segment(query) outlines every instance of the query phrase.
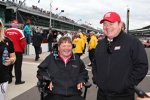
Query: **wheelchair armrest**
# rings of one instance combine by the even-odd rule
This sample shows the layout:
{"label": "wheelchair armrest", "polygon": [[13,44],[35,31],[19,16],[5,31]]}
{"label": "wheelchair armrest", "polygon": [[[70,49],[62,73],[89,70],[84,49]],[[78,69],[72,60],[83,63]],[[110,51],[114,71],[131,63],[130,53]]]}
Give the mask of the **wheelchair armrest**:
{"label": "wheelchair armrest", "polygon": [[87,82],[84,84],[85,88],[89,88],[93,85],[89,82]]}

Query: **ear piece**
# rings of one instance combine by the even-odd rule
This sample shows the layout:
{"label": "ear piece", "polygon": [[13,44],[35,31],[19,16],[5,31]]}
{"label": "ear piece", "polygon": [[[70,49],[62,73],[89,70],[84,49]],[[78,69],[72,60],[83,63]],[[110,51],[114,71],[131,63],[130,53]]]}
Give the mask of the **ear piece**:
{"label": "ear piece", "polygon": [[107,50],[108,54],[112,54],[112,50],[110,42],[107,46]]}
{"label": "ear piece", "polygon": [[113,51],[112,50],[111,42],[107,40],[107,52],[108,54],[112,54]]}

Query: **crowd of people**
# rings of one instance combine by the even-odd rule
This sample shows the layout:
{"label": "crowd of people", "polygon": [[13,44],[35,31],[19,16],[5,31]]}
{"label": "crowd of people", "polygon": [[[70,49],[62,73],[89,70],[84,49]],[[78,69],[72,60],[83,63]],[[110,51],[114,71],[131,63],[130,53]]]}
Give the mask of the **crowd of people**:
{"label": "crowd of people", "polygon": [[[107,12],[99,23],[103,25],[104,37],[99,40],[96,36],[95,32],[93,31],[88,34],[86,34],[79,29],[77,32],[73,34],[69,31],[65,33],[61,33],[53,34],[50,30],[47,36],[49,50],[49,54],[38,66],[37,77],[39,81],[44,81],[46,76],[49,80],[47,82],[47,93],[49,94],[44,97],[44,100],[85,100],[81,95],[82,88],[89,79],[88,72],[85,67],[84,63],[80,58],[85,52],[86,47],[88,47],[89,57],[90,62],[87,66],[91,66],[92,70],[93,78],[93,83],[98,87],[97,96],[97,100],[135,100],[134,91],[134,87],[138,85],[143,79],[146,75],[148,71],[148,61],[145,49],[141,42],[136,38],[125,33],[125,25],[122,21],[119,14],[115,12]],[[0,84],[1,88],[0,95],[0,100],[4,100],[4,98],[7,88],[8,83],[12,83],[12,69],[14,65],[15,77],[15,85],[18,85],[26,83],[22,79],[22,73],[21,69],[22,65],[23,55],[26,45],[32,43],[35,49],[35,61],[38,61],[39,57],[41,44],[43,39],[42,36],[41,31],[39,31],[39,28],[35,29],[31,35],[30,21],[27,22],[22,31],[18,28],[18,23],[15,19],[12,24],[12,27],[4,30],[4,26],[2,21],[0,20],[0,68]],[[4,64],[2,59],[5,48],[7,48],[9,54],[4,61],[5,61],[6,65]],[[55,54],[53,51],[53,43],[57,44],[56,48],[57,52]],[[32,34],[32,40],[30,39]]]}

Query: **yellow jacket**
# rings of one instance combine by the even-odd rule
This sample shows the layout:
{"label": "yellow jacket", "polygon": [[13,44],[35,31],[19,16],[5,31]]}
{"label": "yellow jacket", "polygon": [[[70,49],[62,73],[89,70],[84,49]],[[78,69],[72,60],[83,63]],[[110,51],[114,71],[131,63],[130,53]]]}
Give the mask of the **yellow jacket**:
{"label": "yellow jacket", "polygon": [[75,44],[75,48],[73,49],[74,53],[83,53],[84,46],[83,39],[79,38],[77,38],[73,40],[73,44]]}
{"label": "yellow jacket", "polygon": [[96,47],[97,43],[97,39],[95,35],[93,35],[89,38],[91,38],[88,45],[89,50],[97,48]]}

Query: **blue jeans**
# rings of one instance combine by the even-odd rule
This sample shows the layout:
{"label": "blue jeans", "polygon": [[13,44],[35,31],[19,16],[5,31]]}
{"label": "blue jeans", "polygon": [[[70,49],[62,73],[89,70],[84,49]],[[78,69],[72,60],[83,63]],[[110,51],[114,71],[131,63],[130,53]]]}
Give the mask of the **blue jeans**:
{"label": "blue jeans", "polygon": [[31,38],[30,34],[25,34],[25,36],[27,44],[30,44],[31,42]]}

